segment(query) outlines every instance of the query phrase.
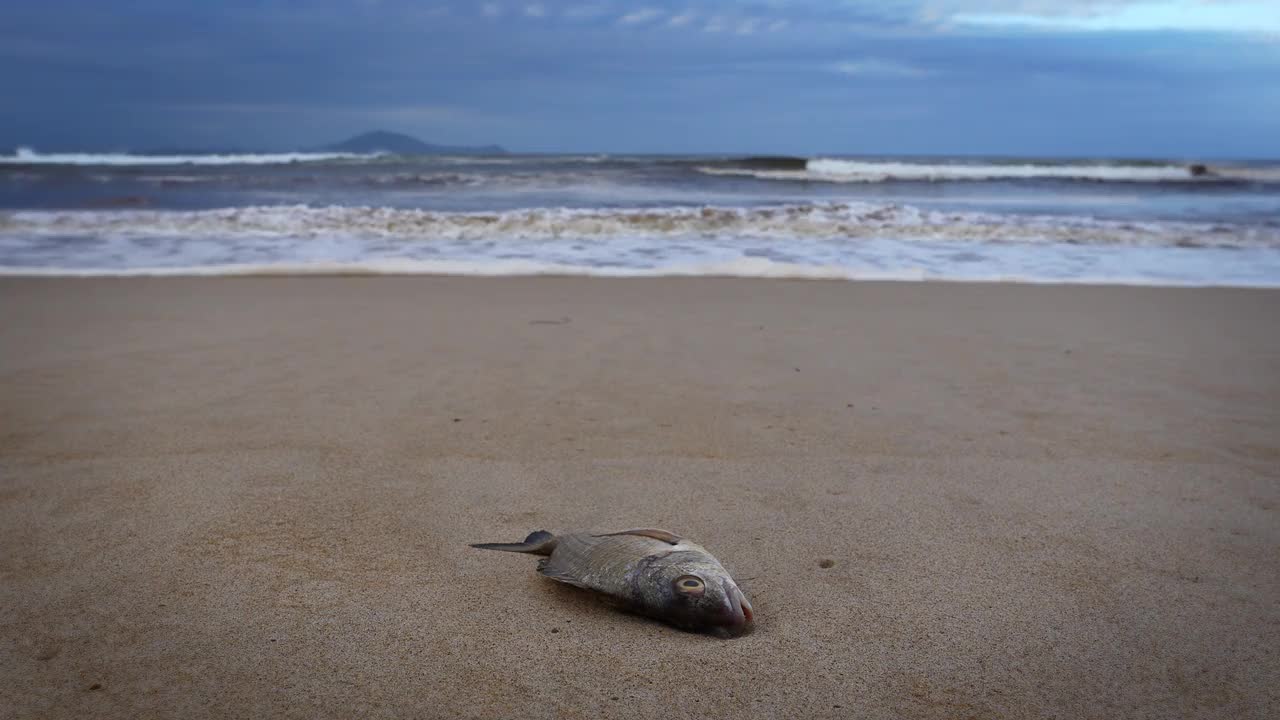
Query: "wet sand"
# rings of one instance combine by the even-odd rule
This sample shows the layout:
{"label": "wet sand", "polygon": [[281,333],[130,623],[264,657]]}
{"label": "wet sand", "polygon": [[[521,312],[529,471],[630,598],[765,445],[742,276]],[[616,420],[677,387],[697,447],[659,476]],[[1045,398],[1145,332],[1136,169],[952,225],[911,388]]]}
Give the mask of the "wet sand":
{"label": "wet sand", "polygon": [[[0,704],[10,718],[247,717],[594,717],[1263,718],[1280,708],[1280,291],[717,280],[347,278],[0,280]],[[757,610],[757,631],[732,642],[692,635],[619,613],[536,576],[532,558],[468,549],[467,542],[520,540],[530,530],[609,529],[667,527],[706,545],[738,577]]]}

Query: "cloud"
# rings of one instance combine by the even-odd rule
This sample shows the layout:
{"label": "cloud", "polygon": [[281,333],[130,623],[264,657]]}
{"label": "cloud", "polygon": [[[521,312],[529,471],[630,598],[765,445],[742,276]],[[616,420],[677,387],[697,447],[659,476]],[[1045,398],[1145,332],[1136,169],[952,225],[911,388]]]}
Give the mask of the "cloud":
{"label": "cloud", "polygon": [[897,61],[877,58],[864,59],[838,62],[831,66],[832,70],[840,74],[852,76],[911,77],[922,77],[930,73],[921,68]]}
{"label": "cloud", "polygon": [[[1192,29],[1132,31],[1150,16],[1123,27],[1114,22],[1155,2],[1083,0],[602,0],[383,0],[372,6],[345,0],[309,0],[305,3],[255,0],[145,0],[110,5],[89,0],[58,0],[54,3],[10,3],[0,24],[0,85],[24,101],[0,114],[0,144],[186,144],[202,116],[217,121],[199,141],[255,147],[317,142],[381,125],[456,144],[502,142],[518,149],[861,151],[944,152],[958,148],[1004,152],[1280,155],[1273,119],[1280,114],[1280,59],[1274,34]],[[1218,12],[1242,12],[1258,3],[1159,0],[1165,9],[1199,6]],[[968,21],[984,13],[1027,14],[1059,25]],[[162,4],[173,12],[148,12]]]}
{"label": "cloud", "polygon": [[697,17],[696,13],[690,11],[686,11],[672,16],[668,19],[667,24],[672,27],[683,27],[688,25],[694,21]]}
{"label": "cloud", "polygon": [[1205,32],[1280,32],[1280,13],[1275,0],[925,0],[919,7],[919,18],[928,21],[941,21],[971,26],[1036,28],[1050,30],[1086,31],[1141,31],[1174,30]]}
{"label": "cloud", "polygon": [[622,25],[634,25],[646,23],[655,19],[662,15],[662,11],[651,7],[645,7],[619,17],[618,23]]}

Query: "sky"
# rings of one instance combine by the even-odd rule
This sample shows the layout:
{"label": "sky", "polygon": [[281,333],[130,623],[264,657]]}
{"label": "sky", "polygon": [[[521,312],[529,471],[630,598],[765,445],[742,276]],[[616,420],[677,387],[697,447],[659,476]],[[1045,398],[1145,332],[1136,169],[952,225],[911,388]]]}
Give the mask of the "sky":
{"label": "sky", "polygon": [[119,150],[170,147],[269,149],[311,147],[375,128],[403,132],[440,144],[489,144],[530,152],[726,152],[810,154],[952,154],[1198,158],[1280,157],[1280,0],[517,0],[119,0],[20,0],[6,5],[0,24],[0,147]]}

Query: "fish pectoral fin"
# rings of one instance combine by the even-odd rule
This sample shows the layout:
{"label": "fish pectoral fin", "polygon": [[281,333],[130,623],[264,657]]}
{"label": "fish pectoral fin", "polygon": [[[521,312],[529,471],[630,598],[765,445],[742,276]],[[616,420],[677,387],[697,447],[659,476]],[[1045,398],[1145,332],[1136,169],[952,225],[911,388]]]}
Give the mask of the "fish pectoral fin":
{"label": "fish pectoral fin", "polygon": [[558,566],[551,557],[539,561],[537,571],[542,575],[552,580],[582,588],[592,589],[585,581],[570,571],[566,568]]}
{"label": "fish pectoral fin", "polygon": [[673,545],[677,545],[682,539],[669,531],[658,529],[632,529],[619,532],[604,534],[596,537],[602,537],[626,535],[632,535],[651,538],[657,540]]}

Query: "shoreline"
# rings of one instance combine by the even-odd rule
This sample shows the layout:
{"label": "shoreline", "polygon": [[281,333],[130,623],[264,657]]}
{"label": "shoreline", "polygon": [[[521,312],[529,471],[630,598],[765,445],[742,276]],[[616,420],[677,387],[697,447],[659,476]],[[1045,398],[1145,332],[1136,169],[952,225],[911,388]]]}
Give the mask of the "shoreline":
{"label": "shoreline", "polygon": [[[1264,717],[1280,700],[1274,682],[1280,638],[1280,332],[1280,290],[911,282],[800,282],[759,279],[380,276],[238,278],[0,278],[0,544],[0,671],[6,703],[21,717],[256,716],[651,717],[675,706],[721,717]],[[515,540],[531,531],[613,530],[663,526],[706,546],[740,582],[757,611],[755,632],[726,642],[620,614],[536,576],[531,558],[471,550],[467,543]]]}
{"label": "shoreline", "polygon": [[372,262],[344,264],[230,265],[175,268],[146,268],[123,270],[80,270],[60,268],[0,268],[0,280],[123,280],[136,279],[211,280],[223,278],[263,279],[420,278],[494,280],[615,280],[648,281],[676,280],[759,281],[810,281],[864,284],[924,284],[998,286],[1236,290],[1280,290],[1280,283],[1203,283],[1131,278],[1086,277],[1066,279],[1019,277],[923,277],[921,273],[907,271],[859,274],[847,274],[836,268],[778,264],[771,274],[739,274],[692,269],[688,270],[593,268],[567,266],[545,270],[527,270],[495,262],[489,271],[480,263],[434,263],[430,265],[454,265],[475,268],[465,270],[413,269],[414,262]]}

